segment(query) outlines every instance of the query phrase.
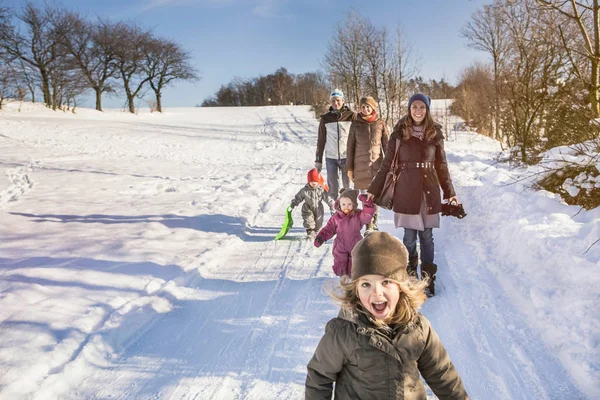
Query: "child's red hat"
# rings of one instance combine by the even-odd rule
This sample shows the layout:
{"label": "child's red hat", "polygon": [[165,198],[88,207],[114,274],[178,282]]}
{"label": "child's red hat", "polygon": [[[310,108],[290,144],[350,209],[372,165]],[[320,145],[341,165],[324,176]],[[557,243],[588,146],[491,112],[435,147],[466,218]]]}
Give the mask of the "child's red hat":
{"label": "child's red hat", "polygon": [[321,186],[327,191],[328,191],[328,189],[327,185],[326,185],[323,177],[315,167],[308,172],[307,176],[307,180],[309,183],[312,182],[317,182]]}
{"label": "child's red hat", "polygon": [[315,182],[322,183],[323,181],[323,179],[321,175],[317,169],[315,168],[314,168],[310,170],[307,175],[307,180],[310,184],[310,182]]}

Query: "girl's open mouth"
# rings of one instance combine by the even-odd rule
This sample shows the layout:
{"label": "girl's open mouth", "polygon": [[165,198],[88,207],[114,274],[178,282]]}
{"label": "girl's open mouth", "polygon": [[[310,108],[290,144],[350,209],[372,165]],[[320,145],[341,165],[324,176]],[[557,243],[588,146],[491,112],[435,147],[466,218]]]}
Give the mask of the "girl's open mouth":
{"label": "girl's open mouth", "polygon": [[387,305],[387,302],[373,302],[371,304],[374,310],[375,310],[378,312],[382,312],[386,309]]}

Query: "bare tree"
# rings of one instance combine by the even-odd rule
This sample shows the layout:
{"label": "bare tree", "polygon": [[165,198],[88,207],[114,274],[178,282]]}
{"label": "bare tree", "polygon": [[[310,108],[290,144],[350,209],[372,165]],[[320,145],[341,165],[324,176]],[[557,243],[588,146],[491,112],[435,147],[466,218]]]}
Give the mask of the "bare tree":
{"label": "bare tree", "polygon": [[[558,21],[559,36],[576,75],[582,82],[588,90],[591,108],[596,118],[600,117],[600,0],[534,0],[545,10],[549,10],[564,17],[562,21]],[[574,41],[566,32],[569,24],[574,25],[579,34]],[[583,66],[577,61],[582,58],[588,63]]]}
{"label": "bare tree", "polygon": [[272,104],[277,105],[282,105],[291,103],[293,92],[293,77],[288,73],[287,69],[282,67],[276,71],[274,75],[269,75],[268,77],[271,83],[272,93]]}
{"label": "bare tree", "polygon": [[88,21],[78,14],[72,12],[64,14],[66,31],[63,36],[63,44],[73,59],[74,64],[78,67],[89,85],[95,91],[95,109],[102,112],[102,93],[113,92],[113,88],[110,84],[110,79],[116,76],[116,53],[117,43],[114,37],[114,33],[119,31],[120,23],[114,24],[101,20],[96,23]]}
{"label": "bare tree", "polygon": [[13,98],[17,97],[17,77],[18,73],[13,66],[9,64],[4,62],[0,58],[0,110],[2,109],[3,105],[9,98]]}
{"label": "bare tree", "polygon": [[384,63],[384,54],[386,35],[385,29],[378,29],[369,21],[365,21],[361,32],[362,38],[361,43],[364,43],[365,80],[363,86],[366,95],[372,96],[379,104],[380,91],[382,84],[382,79],[384,74],[382,74],[382,67]]}
{"label": "bare tree", "polygon": [[122,82],[126,97],[127,106],[130,113],[135,113],[135,100],[140,94],[144,86],[150,79],[149,75],[144,74],[142,68],[146,55],[149,51],[149,45],[151,42],[151,34],[147,31],[142,30],[140,27],[134,24],[126,24],[122,23],[115,27],[114,31],[114,38],[118,44],[115,50],[115,59],[117,72]]}
{"label": "bare tree", "polygon": [[484,5],[482,10],[478,10],[472,15],[471,20],[461,31],[461,35],[466,39],[469,46],[478,50],[484,51],[490,54],[492,58],[494,95],[493,130],[493,137],[500,140],[499,125],[500,116],[499,91],[499,79],[509,48],[509,40],[506,33],[504,21],[506,5],[497,2],[493,5]]}
{"label": "bare tree", "polygon": [[558,46],[545,39],[556,32],[556,21],[550,16],[545,16],[528,2],[522,2],[518,5],[511,7],[506,16],[506,22],[512,46],[506,67],[502,76],[501,94],[506,104],[506,112],[503,112],[503,126],[509,145],[517,145],[520,159],[525,162],[530,162],[530,153],[539,144],[544,123],[544,118],[552,97],[551,87],[564,76],[563,68],[566,62],[564,54]]}
{"label": "bare tree", "polygon": [[364,55],[364,47],[362,43],[364,27],[367,23],[360,15],[352,9],[346,16],[344,22],[339,24],[336,28],[333,36],[328,44],[323,64],[324,69],[326,70],[334,86],[340,87],[346,92],[347,101],[352,101],[358,105],[362,91],[362,83],[364,79],[365,70]]}
{"label": "bare tree", "polygon": [[23,23],[25,32],[22,32],[9,22],[0,23],[0,46],[5,54],[13,58],[21,60],[37,71],[39,75],[45,104],[49,107],[53,106],[51,91],[51,76],[59,55],[59,43],[61,39],[55,24],[58,9],[52,8],[48,6],[44,9],[39,8],[31,3],[27,3],[21,10],[14,15],[17,19]]}
{"label": "bare tree", "polygon": [[407,82],[415,76],[418,71],[418,59],[409,43],[405,40],[405,36],[400,27],[397,26],[395,40],[393,44],[393,50],[387,53],[387,63],[390,67],[385,70],[386,76],[384,81],[387,89],[386,102],[386,107],[389,111],[389,117],[385,117],[387,121],[393,121],[399,119],[404,113],[403,105],[409,99],[409,90]]}
{"label": "bare tree", "polygon": [[314,106],[323,103],[328,98],[329,92],[329,86],[323,73],[317,72],[310,72],[308,73],[296,75],[294,84],[295,90],[295,104],[301,104]]}
{"label": "bare tree", "polygon": [[457,86],[454,92],[454,101],[451,107],[452,113],[463,118],[470,127],[476,128],[478,132],[489,136],[493,132],[492,127],[494,98],[493,81],[493,74],[489,66],[481,63],[475,63],[464,70],[461,75]]}
{"label": "bare tree", "polygon": [[190,54],[185,52],[177,43],[163,39],[149,38],[144,62],[140,64],[155,95],[156,99],[156,110],[162,113],[162,90],[176,80],[197,81],[199,78],[196,71],[190,62],[191,58]]}
{"label": "bare tree", "polygon": [[25,63],[22,59],[15,60],[18,62],[20,68],[18,68],[19,73],[18,80],[19,81],[18,85],[23,91],[25,86],[29,92],[31,96],[31,102],[34,103],[36,102],[36,87],[39,83],[39,79],[36,80],[36,73],[32,66]]}

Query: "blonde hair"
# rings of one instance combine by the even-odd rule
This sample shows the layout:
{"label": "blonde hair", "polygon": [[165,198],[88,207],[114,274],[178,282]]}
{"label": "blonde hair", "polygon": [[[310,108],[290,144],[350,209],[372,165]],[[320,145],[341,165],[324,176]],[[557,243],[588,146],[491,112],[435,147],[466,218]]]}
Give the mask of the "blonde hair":
{"label": "blonde hair", "polygon": [[[429,108],[427,108],[425,117],[424,122],[424,141],[430,141],[435,138],[436,134],[436,126],[434,121],[431,116]],[[405,117],[404,122],[399,128],[403,129],[402,132],[402,138],[404,141],[408,140],[412,137],[413,131],[413,127],[415,124],[414,120],[413,120],[409,109],[409,114]]]}
{"label": "blonde hair", "polygon": [[[390,278],[386,278],[399,286],[399,299],[387,325],[407,325],[417,317],[418,310],[427,298],[423,290],[428,286],[428,279],[426,278],[420,281],[415,277],[407,276],[404,280],[400,281]],[[326,288],[327,292],[336,302],[340,304],[342,309],[354,313],[363,313],[370,317],[378,326],[386,325],[381,321],[376,319],[369,311],[365,309],[360,300],[358,292],[358,282],[360,278],[353,280],[347,276],[342,276],[338,288]]]}

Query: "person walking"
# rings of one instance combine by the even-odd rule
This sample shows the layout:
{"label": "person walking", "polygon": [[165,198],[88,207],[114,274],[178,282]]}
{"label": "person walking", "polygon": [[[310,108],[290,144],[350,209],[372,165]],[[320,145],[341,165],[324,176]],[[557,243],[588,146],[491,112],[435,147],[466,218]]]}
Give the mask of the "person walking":
{"label": "person walking", "polygon": [[[377,104],[372,96],[364,97],[360,100],[360,112],[352,123],[350,129],[348,139],[346,165],[347,172],[350,180],[353,184],[355,189],[365,193],[382,164],[384,153],[389,140],[389,133],[387,125],[377,114]],[[378,210],[376,207],[373,218],[366,226],[365,236],[378,229],[377,224]]]}
{"label": "person walking", "polygon": [[327,181],[330,197],[335,201],[340,189],[339,180],[341,175],[342,184],[344,189],[350,188],[350,182],[346,170],[346,158],[348,135],[352,121],[356,118],[356,114],[345,104],[343,92],[339,89],[335,89],[331,94],[329,112],[321,116],[319,125],[315,164],[315,168],[321,171],[324,158],[325,160],[327,176]]}
{"label": "person walking", "polygon": [[440,186],[443,193],[443,200],[459,203],[449,173],[444,145],[444,137],[441,130],[441,126],[433,121],[430,111],[431,98],[419,92],[410,98],[408,104],[408,114],[402,118],[393,129],[382,166],[369,187],[367,197],[375,199],[380,195],[392,162],[398,152],[399,170],[393,202],[394,220],[396,228],[404,228],[403,241],[409,253],[409,273],[416,276],[420,257],[417,251],[417,236],[420,244],[421,272],[429,278],[428,296],[434,296],[437,266],[434,262],[433,228],[439,228],[442,197],[440,193]]}

